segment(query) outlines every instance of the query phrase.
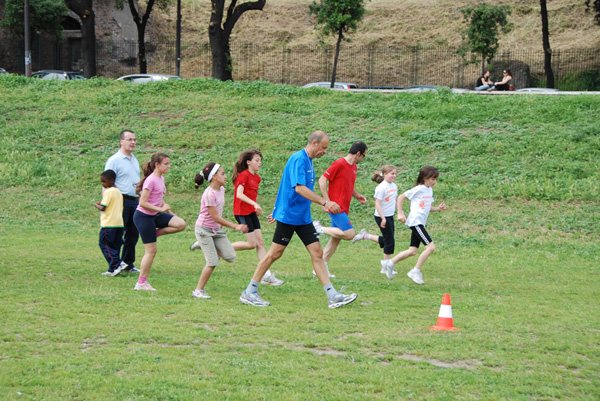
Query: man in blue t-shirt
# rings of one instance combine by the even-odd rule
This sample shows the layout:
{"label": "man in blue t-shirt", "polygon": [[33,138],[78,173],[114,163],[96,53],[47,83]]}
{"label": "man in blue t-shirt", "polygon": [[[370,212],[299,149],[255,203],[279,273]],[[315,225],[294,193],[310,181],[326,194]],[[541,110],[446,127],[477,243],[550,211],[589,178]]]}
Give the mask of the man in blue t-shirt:
{"label": "man in blue t-shirt", "polygon": [[119,136],[120,144],[120,149],[108,159],[105,165],[105,170],[113,170],[116,174],[116,178],[115,185],[123,195],[123,212],[124,234],[122,245],[121,257],[123,264],[122,268],[126,271],[139,273],[139,270],[135,268],[134,264],[135,260],[135,251],[139,236],[138,230],[133,221],[133,216],[138,205],[139,198],[135,188],[140,180],[140,165],[133,153],[136,147],[136,135],[132,130],[126,129],[121,132]]}
{"label": "man in blue t-shirt", "polygon": [[310,136],[305,148],[295,153],[288,159],[282,177],[273,213],[270,222],[277,222],[272,244],[268,252],[259,262],[250,284],[240,297],[240,302],[255,306],[267,306],[271,304],[262,299],[258,293],[258,287],[260,280],[273,263],[282,256],[294,233],[300,237],[311,256],[314,270],[322,285],[328,298],[328,306],[333,309],[351,303],[357,298],[356,294],[345,295],[337,292],[331,284],[323,259],[323,251],[320,245],[318,235],[312,222],[310,206],[312,202],[318,203],[330,213],[340,213],[340,206],[336,203],[325,199],[317,195],[313,190],[315,182],[314,158],[319,158],[326,154],[329,143],[329,136],[324,131],[315,131]]}

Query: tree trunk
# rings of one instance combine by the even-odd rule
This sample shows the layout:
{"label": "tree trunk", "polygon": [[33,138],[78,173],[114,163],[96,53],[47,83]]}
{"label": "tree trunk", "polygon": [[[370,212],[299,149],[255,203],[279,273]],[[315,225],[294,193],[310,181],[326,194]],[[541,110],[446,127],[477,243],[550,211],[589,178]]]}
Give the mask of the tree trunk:
{"label": "tree trunk", "polygon": [[232,81],[232,62],[230,53],[229,36],[226,36],[221,26],[222,13],[220,14],[214,12],[214,3],[219,1],[213,1],[213,12],[211,15],[208,32],[212,56],[212,77],[222,81]]}
{"label": "tree trunk", "polygon": [[145,42],[145,29],[154,4],[155,0],[149,0],[146,10],[142,18],[135,7],[134,0],[128,0],[128,2],[133,19],[137,27],[138,35],[138,44],[139,50],[138,55],[140,74],[147,74],[147,64]]}
{"label": "tree trunk", "polygon": [[550,45],[549,37],[548,16],[547,9],[546,0],[540,0],[541,9],[542,27],[542,34],[544,53],[544,69],[546,74],[547,82],[546,88],[555,88],[554,76],[552,68],[552,51]]}
{"label": "tree trunk", "polygon": [[481,63],[482,73],[481,71],[482,76],[484,75],[485,71],[485,56],[482,55],[482,65]]}
{"label": "tree trunk", "polygon": [[336,44],[336,48],[335,52],[333,69],[332,74],[330,88],[333,90],[336,79],[337,70],[337,66],[341,44],[341,42],[343,38],[343,31],[340,29],[338,33],[338,38]]}
{"label": "tree trunk", "polygon": [[96,48],[95,25],[95,15],[92,6],[92,0],[65,0],[65,3],[69,9],[80,17],[82,24],[82,42],[83,66],[84,76],[87,78],[95,77],[97,73],[96,68]]}
{"label": "tree trunk", "polygon": [[252,2],[248,2],[237,5],[237,0],[232,0],[227,10],[227,15],[224,23],[222,24],[224,13],[225,0],[211,0],[212,8],[208,31],[212,57],[212,77],[222,81],[233,80],[232,75],[233,68],[230,50],[230,38],[233,28],[240,17],[244,12],[251,10],[262,10],[267,0],[259,0]]}

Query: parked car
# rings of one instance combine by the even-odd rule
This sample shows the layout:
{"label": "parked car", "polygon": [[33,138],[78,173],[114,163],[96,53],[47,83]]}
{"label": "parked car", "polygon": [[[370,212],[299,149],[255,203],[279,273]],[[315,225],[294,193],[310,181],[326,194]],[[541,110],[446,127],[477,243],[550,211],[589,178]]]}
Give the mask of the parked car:
{"label": "parked car", "polygon": [[86,79],[82,73],[78,72],[59,70],[40,70],[32,74],[32,77],[46,80],[50,80],[54,79],[59,80],[65,80]]}
{"label": "parked car", "polygon": [[373,90],[400,90],[404,89],[403,87],[391,86],[362,86],[358,89]]}
{"label": "parked car", "polygon": [[0,69],[0,74],[6,74],[8,73],[5,69],[1,68]]}
{"label": "parked car", "polygon": [[176,80],[184,79],[182,77],[174,75],[156,74],[132,74],[117,78],[117,80],[122,81],[137,83],[157,82],[161,81]]}
{"label": "parked car", "polygon": [[[344,90],[353,89],[358,89],[358,85],[351,83],[336,82],[335,84],[334,82],[334,89],[340,89]],[[331,82],[313,82],[315,83],[310,83],[303,86],[303,88],[315,87],[330,88],[331,84]]]}

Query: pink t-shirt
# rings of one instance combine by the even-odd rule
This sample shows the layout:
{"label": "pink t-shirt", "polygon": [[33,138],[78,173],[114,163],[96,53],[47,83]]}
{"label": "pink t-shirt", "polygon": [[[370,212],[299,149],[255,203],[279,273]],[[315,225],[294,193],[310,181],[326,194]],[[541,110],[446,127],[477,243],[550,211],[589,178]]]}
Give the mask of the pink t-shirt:
{"label": "pink t-shirt", "polygon": [[[166,194],[165,180],[163,176],[159,177],[152,173],[145,180],[143,185],[142,190],[146,189],[150,191],[148,202],[153,205],[159,207],[163,206],[163,199],[165,192]],[[157,212],[151,211],[144,208],[138,205],[136,209],[145,214],[150,215],[155,215],[159,213]]]}
{"label": "pink t-shirt", "polygon": [[222,216],[225,198],[225,188],[221,187],[219,191],[215,190],[210,186],[204,191],[201,200],[201,209],[195,226],[200,226],[208,228],[219,228],[222,226],[214,221],[208,210],[209,206],[217,207],[218,216]]}

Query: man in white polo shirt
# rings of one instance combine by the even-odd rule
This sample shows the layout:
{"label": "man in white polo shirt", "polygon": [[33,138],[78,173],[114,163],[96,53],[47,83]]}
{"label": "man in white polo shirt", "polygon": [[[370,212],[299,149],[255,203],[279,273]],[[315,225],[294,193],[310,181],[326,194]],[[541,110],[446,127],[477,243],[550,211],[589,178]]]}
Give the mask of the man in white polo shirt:
{"label": "man in white polo shirt", "polygon": [[108,159],[105,166],[105,170],[112,169],[116,174],[116,178],[115,185],[119,190],[123,196],[123,212],[124,234],[121,257],[124,264],[122,271],[139,272],[134,266],[135,258],[135,249],[139,235],[138,231],[133,221],[133,215],[138,205],[138,196],[136,193],[136,187],[140,179],[140,166],[138,161],[132,152],[136,146],[136,136],[134,132],[130,130],[125,130],[120,133],[120,149]]}

